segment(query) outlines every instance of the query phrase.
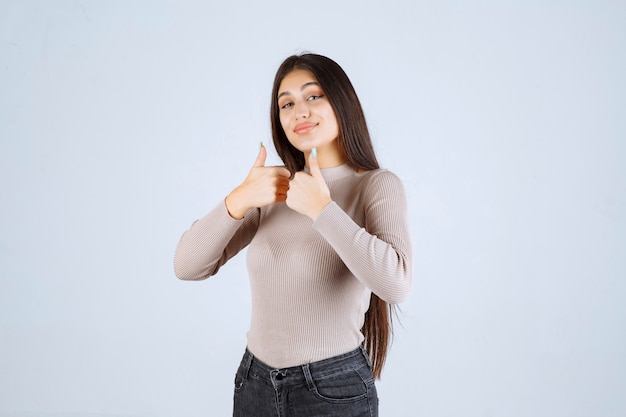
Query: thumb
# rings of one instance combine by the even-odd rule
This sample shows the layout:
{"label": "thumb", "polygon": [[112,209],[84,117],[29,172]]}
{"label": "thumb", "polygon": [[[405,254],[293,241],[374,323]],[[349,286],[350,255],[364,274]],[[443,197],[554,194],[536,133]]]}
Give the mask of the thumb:
{"label": "thumb", "polygon": [[310,173],[313,177],[318,178],[323,178],[321,172],[317,158],[317,149],[313,148],[309,156],[309,163]]}
{"label": "thumb", "polygon": [[263,143],[261,142],[259,154],[258,155],[253,166],[254,167],[264,167],[265,165],[265,161],[267,156],[267,152],[265,147]]}

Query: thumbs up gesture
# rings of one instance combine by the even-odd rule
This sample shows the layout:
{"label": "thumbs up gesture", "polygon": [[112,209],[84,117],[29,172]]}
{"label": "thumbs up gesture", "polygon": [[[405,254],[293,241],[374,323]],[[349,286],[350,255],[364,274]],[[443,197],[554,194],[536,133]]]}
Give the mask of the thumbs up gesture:
{"label": "thumbs up gesture", "polygon": [[285,201],[290,184],[289,182],[290,174],[289,170],[283,167],[266,167],[265,162],[267,155],[266,147],[261,144],[261,148],[253,166],[245,180],[228,195],[225,201],[229,214],[236,219],[240,219],[244,217],[246,212],[252,208],[257,207],[261,207],[279,202]]}
{"label": "thumbs up gesture", "polygon": [[321,173],[318,162],[315,148],[314,147],[308,158],[310,173],[302,172],[297,172],[289,185],[289,189],[287,195],[286,203],[290,208],[315,220],[327,205],[332,201],[328,187]]}

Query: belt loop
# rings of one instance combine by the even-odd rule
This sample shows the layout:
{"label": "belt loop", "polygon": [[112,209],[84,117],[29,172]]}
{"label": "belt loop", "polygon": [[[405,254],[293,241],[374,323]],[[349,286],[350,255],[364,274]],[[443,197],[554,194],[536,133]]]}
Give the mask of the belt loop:
{"label": "belt loop", "polygon": [[366,361],[371,370],[372,366],[371,360],[366,350],[362,344],[360,347],[360,350]]}
{"label": "belt loop", "polygon": [[244,380],[247,380],[253,359],[253,355],[250,351],[246,349],[245,359],[244,366],[244,374],[243,376]]}
{"label": "belt loop", "polygon": [[308,389],[311,391],[313,391],[315,387],[310,371],[309,364],[305,364],[301,366],[306,380]]}

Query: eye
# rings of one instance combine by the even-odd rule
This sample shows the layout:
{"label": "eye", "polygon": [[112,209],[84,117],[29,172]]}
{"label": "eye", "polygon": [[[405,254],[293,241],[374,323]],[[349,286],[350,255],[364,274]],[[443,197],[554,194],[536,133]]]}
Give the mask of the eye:
{"label": "eye", "polygon": [[293,103],[289,102],[288,102],[286,103],[285,103],[281,105],[280,104],[280,109],[287,109],[293,106]]}
{"label": "eye", "polygon": [[323,95],[312,95],[307,98],[307,101],[313,101],[318,100],[324,97]]}

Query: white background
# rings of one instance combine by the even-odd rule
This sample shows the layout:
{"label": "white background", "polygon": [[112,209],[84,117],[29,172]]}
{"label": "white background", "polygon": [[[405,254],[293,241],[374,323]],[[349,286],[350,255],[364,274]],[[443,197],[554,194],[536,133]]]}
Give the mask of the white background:
{"label": "white background", "polygon": [[234,373],[244,349],[249,316],[249,293],[243,253],[226,266],[217,277],[196,284],[175,279],[171,259],[180,234],[243,179],[256,156],[259,140],[271,144],[268,118],[271,84],[275,70],[287,55],[305,50],[330,56],[344,67],[361,97],[381,163],[403,178],[409,200],[415,261],[413,290],[402,311],[394,345],[379,390],[382,416],[475,417],[614,417],[626,415],[626,4],[622,1],[335,1],[297,2],[263,1],[45,1],[0,0],[0,417],[190,417],[230,415]]}

